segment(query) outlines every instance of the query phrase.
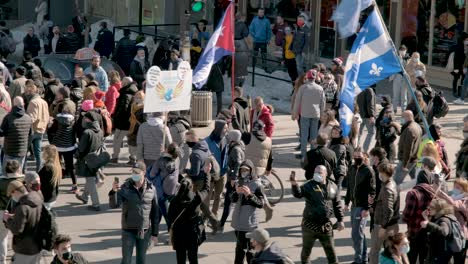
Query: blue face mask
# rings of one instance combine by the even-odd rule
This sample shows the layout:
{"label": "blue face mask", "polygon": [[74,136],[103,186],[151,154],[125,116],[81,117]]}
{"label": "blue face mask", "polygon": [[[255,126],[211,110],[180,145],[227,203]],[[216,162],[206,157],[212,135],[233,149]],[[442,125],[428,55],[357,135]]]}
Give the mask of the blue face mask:
{"label": "blue face mask", "polygon": [[131,177],[134,182],[140,182],[142,177],[140,174],[132,174],[132,175]]}
{"label": "blue face mask", "polygon": [[383,121],[385,124],[390,123],[390,118],[386,117],[385,118],[384,116]]}
{"label": "blue face mask", "polygon": [[403,254],[408,254],[410,250],[410,246],[407,244],[400,247],[400,253]]}

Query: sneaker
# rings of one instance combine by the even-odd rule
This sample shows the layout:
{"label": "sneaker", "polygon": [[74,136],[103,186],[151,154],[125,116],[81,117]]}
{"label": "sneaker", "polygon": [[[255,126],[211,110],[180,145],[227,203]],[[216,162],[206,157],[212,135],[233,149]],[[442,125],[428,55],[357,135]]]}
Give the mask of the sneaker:
{"label": "sneaker", "polygon": [[464,105],[465,102],[459,98],[459,99],[454,100],[453,103],[456,105]]}
{"label": "sneaker", "polygon": [[113,158],[108,162],[111,164],[118,164],[118,158]]}
{"label": "sneaker", "polygon": [[87,209],[91,211],[101,211],[101,210],[100,206],[88,206]]}
{"label": "sneaker", "polygon": [[75,195],[76,199],[77,199],[83,203],[83,204],[87,204],[88,202],[88,200],[84,199],[80,194],[76,193]]}
{"label": "sneaker", "polygon": [[295,151],[299,151],[301,148],[301,144],[300,144],[294,148]]}
{"label": "sneaker", "polygon": [[302,159],[302,155],[300,154],[296,154],[295,157],[297,159]]}
{"label": "sneaker", "polygon": [[77,193],[78,189],[77,185],[73,185],[70,190],[70,192],[75,193]]}

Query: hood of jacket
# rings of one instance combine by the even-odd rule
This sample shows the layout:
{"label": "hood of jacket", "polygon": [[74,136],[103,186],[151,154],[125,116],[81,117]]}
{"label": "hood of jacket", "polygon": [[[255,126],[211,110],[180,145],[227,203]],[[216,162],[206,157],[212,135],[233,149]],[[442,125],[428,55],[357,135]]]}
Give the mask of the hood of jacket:
{"label": "hood of jacket", "polygon": [[223,137],[223,132],[224,128],[227,123],[226,121],[222,120],[217,120],[216,119],[214,128],[210,135],[210,139],[211,138],[217,143],[219,143]]}
{"label": "hood of jacket", "polygon": [[[252,161],[248,159],[241,163],[240,167],[244,167],[246,166],[250,169],[251,179],[253,180],[257,179],[256,169]],[[239,177],[240,175],[240,169],[239,171]]]}
{"label": "hood of jacket", "polygon": [[148,125],[153,126],[151,127],[160,126],[162,127],[164,125],[164,121],[161,118],[149,117],[151,118],[147,118],[147,121]]}
{"label": "hood of jacket", "polygon": [[25,195],[18,200],[19,204],[22,204],[27,205],[34,208],[42,205],[43,201],[42,195],[39,192],[33,191]]}
{"label": "hood of jacket", "polygon": [[239,105],[245,109],[248,108],[248,103],[247,99],[246,99],[242,97],[237,97],[239,98],[236,98],[235,97],[234,102],[239,104]]}
{"label": "hood of jacket", "polygon": [[252,130],[252,135],[256,137],[258,140],[262,142],[266,140],[267,137],[265,132],[262,130],[256,131],[258,130],[254,130],[253,132]]}
{"label": "hood of jacket", "polygon": [[193,146],[192,151],[199,150],[205,152],[209,150],[209,148],[207,142],[204,140],[200,140],[198,143]]}
{"label": "hood of jacket", "polygon": [[74,116],[72,114],[62,113],[58,113],[56,117],[58,123],[67,126],[71,126],[73,124],[74,120]]}
{"label": "hood of jacket", "polygon": [[89,122],[85,123],[85,124],[84,128],[86,129],[90,129],[95,132],[98,133],[100,130],[100,126],[98,122],[99,121],[91,121],[93,122]]}
{"label": "hood of jacket", "polygon": [[414,186],[414,189],[417,190],[427,197],[429,197],[431,200],[435,195],[435,193],[431,185],[424,183],[420,183],[422,184],[416,184],[418,185]]}
{"label": "hood of jacket", "polygon": [[11,113],[17,117],[21,117],[25,115],[25,111],[24,107],[14,106],[12,109]]}
{"label": "hood of jacket", "polygon": [[138,89],[135,82],[131,82],[133,83],[127,84],[127,85],[120,88],[119,93],[121,95],[129,94],[131,95],[135,95],[136,92],[138,92]]}

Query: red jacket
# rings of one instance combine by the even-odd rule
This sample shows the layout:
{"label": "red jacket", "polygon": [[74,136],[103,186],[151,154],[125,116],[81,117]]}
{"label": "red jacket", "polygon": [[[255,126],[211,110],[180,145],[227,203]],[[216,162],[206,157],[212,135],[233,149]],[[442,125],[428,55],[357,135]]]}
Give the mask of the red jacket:
{"label": "red jacket", "polygon": [[117,98],[119,97],[119,91],[121,87],[121,83],[120,82],[118,83],[112,84],[109,88],[105,96],[105,105],[108,111],[111,115],[114,113],[116,105]]}
{"label": "red jacket", "polygon": [[259,115],[258,114],[258,118],[254,118],[254,114],[256,114],[255,108],[251,110],[250,118],[251,122],[251,130],[253,125],[254,121],[259,120],[263,121],[265,125],[265,126],[264,130],[267,136],[271,138],[273,133],[274,127],[273,119],[272,116],[270,108],[269,108],[265,105],[263,105],[263,107]]}

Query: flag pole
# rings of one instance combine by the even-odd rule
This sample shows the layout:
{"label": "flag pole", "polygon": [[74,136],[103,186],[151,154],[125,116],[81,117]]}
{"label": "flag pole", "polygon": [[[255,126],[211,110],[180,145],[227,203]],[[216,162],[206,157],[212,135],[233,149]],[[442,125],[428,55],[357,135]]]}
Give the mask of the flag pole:
{"label": "flag pole", "polygon": [[[432,137],[429,132],[429,126],[426,118],[418,102],[410,81],[408,75],[394,43],[391,37],[385,24],[377,4],[374,0],[373,3],[373,7],[375,12],[376,11],[385,31],[385,33],[391,41],[392,50],[394,54],[398,57],[398,62],[402,70],[402,73],[407,85],[407,89],[409,90],[417,108],[420,117],[422,118],[424,126],[426,130],[426,134],[432,139]],[[404,111],[402,108],[402,112]]]}
{"label": "flag pole", "polygon": [[[234,106],[234,96],[235,76],[235,49],[234,52],[231,57],[231,105]],[[232,36],[232,43],[234,43],[234,49],[235,47],[235,36],[234,38],[235,32],[235,18],[234,14],[235,10],[235,2],[236,1],[232,0],[230,4],[231,5],[231,14],[228,14],[231,16]],[[234,107],[231,107],[231,112],[233,115],[235,114]]]}

